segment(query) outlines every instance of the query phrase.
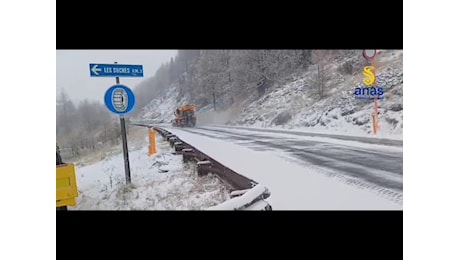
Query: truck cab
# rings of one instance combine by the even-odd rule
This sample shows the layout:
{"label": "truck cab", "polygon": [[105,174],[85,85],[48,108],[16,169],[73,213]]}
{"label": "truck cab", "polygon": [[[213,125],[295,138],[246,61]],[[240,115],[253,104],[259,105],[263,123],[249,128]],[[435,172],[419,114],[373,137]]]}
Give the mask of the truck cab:
{"label": "truck cab", "polygon": [[177,126],[182,127],[186,126],[187,127],[195,127],[196,125],[196,106],[194,105],[186,105],[177,108],[174,113],[175,117],[173,124],[173,126]]}

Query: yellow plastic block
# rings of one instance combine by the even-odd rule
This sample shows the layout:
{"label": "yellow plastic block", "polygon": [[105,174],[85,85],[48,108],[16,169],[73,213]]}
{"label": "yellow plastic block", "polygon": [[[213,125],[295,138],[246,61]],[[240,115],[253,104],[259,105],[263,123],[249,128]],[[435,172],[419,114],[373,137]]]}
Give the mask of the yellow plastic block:
{"label": "yellow plastic block", "polygon": [[76,202],[75,198],[78,197],[78,191],[75,170],[75,166],[72,164],[64,164],[62,165],[57,165],[56,168],[56,207],[65,206],[75,206]]}

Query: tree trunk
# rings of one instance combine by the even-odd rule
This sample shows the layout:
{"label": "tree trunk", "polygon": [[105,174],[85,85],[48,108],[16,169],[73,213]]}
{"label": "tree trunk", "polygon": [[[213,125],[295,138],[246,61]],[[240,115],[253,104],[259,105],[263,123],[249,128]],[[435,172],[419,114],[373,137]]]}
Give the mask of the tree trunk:
{"label": "tree trunk", "polygon": [[213,88],[213,108],[215,112],[216,110],[216,98],[215,91]]}
{"label": "tree trunk", "polygon": [[319,99],[322,99],[324,96],[324,83],[323,79],[324,73],[322,65],[322,62],[319,62],[318,65],[318,89]]}

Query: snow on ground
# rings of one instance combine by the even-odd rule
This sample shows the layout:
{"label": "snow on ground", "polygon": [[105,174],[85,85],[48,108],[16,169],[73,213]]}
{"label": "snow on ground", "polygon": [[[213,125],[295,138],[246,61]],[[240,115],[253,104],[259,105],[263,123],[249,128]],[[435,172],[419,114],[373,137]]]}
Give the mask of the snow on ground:
{"label": "snow on ground", "polygon": [[[353,93],[355,87],[362,86],[363,74],[359,71],[352,75],[344,75],[337,72],[338,64],[331,64],[330,69],[331,73],[326,83],[327,95],[320,101],[314,92],[312,83],[315,71],[313,67],[272,88],[264,95],[259,98],[253,96],[225,111],[210,111],[209,107],[199,107],[197,127],[212,124],[241,126],[268,129],[288,129],[300,132],[321,133],[403,140],[403,50],[384,50],[379,54],[376,84],[385,90],[384,100],[380,101],[379,132],[376,136],[372,132],[372,114],[374,110],[374,102],[355,101]],[[381,209],[392,208],[401,209],[402,205],[396,205],[369,192],[338,184],[336,180],[332,180],[318,174],[319,169],[306,168],[282,159],[283,155],[255,152],[243,147],[233,147],[224,142],[194,135],[193,137],[201,140],[200,147],[207,153],[218,156],[217,160],[230,163],[232,168],[238,172],[246,173],[248,177],[260,182],[266,182],[272,192],[273,209],[321,208],[340,209]],[[174,118],[173,110],[184,101],[184,97],[179,97],[177,87],[171,86],[166,94],[155,99],[145,108],[142,120],[157,124],[164,123],[170,126],[170,121]],[[340,63],[351,61],[362,70],[359,62],[363,57],[359,54],[344,58]],[[324,206],[313,201],[312,196],[324,198]],[[301,137],[313,140],[332,141],[327,138],[319,137]],[[289,176],[292,182],[284,182],[284,177],[280,178],[280,174]],[[342,141],[344,145],[352,145],[346,141]],[[277,161],[283,167],[272,164]],[[191,134],[183,132],[184,137]],[[366,144],[367,149],[373,145]],[[284,199],[282,193],[287,193]],[[193,145],[197,142],[193,138]],[[303,195],[296,198],[296,194]]]}
{"label": "snow on ground", "polygon": [[224,165],[245,176],[256,181],[269,189],[271,195],[267,200],[274,210],[402,210],[402,205],[396,203],[383,198],[369,191],[355,188],[320,174],[313,168],[307,168],[280,158],[278,153],[255,151],[232,143],[201,136],[172,128],[166,128],[183,140],[192,144],[198,149],[203,151]]}
{"label": "snow on ground", "polygon": [[77,179],[79,194],[76,207],[69,207],[69,210],[200,210],[217,205],[229,199],[228,190],[216,177],[210,175],[198,178],[192,166],[182,163],[182,155],[173,155],[168,143],[157,137],[157,154],[151,157],[148,156],[148,138],[144,138],[144,146],[130,146],[129,157],[132,184],[126,186],[125,181],[124,161],[122,153],[108,157],[101,161],[87,166],[77,168]]}
{"label": "snow on ground", "polygon": [[247,107],[236,120],[231,120],[226,124],[234,125],[281,129],[292,129],[304,131],[324,133],[347,134],[357,136],[365,136],[385,138],[402,139],[403,134],[402,125],[403,120],[402,101],[402,73],[395,69],[387,73],[381,73],[377,75],[378,79],[383,78],[396,79],[385,86],[385,99],[379,102],[380,107],[379,124],[380,130],[376,136],[373,132],[371,115],[374,111],[374,103],[354,100],[353,90],[360,84],[358,80],[351,78],[338,85],[335,93],[320,101],[311,97],[311,91],[304,88],[303,79],[285,85],[261,98]]}
{"label": "snow on ground", "polygon": [[[360,72],[353,75],[343,75],[337,72],[336,64],[331,64],[331,69],[327,76],[329,78],[326,82],[327,92],[326,96],[320,100],[316,94],[312,85],[315,72],[312,68],[297,76],[293,76],[291,80],[271,88],[267,93],[246,106],[238,117],[231,118],[226,123],[230,125],[248,126],[281,129],[292,129],[311,132],[396,139],[403,140],[403,81],[402,50],[388,50],[379,55],[379,64],[376,73],[376,85],[384,89],[384,99],[379,102],[380,109],[379,122],[380,131],[375,135],[372,128],[372,114],[374,110],[374,101],[360,101],[355,99],[354,88],[364,86],[362,82],[363,76]],[[363,58],[359,55],[347,59],[351,61]],[[222,124],[222,122],[213,122],[217,124]]]}
{"label": "snow on ground", "polygon": [[[378,63],[376,73],[376,84],[384,89],[384,99],[379,102],[380,109],[379,122],[380,131],[375,135],[372,128],[372,114],[374,110],[374,102],[357,101],[353,95],[355,87],[363,87],[362,63],[363,59],[360,50],[349,57],[343,57],[335,63],[328,65],[329,70],[326,82],[327,92],[325,97],[320,100],[317,96],[313,88],[316,70],[314,66],[297,75],[291,75],[288,79],[269,89],[267,93],[259,98],[251,96],[241,103],[233,106],[224,111],[211,111],[211,106],[203,107],[198,107],[198,125],[211,124],[223,124],[264,128],[283,129],[293,129],[297,131],[383,138],[403,140],[403,50],[379,50]],[[144,109],[143,120],[155,120],[154,123],[168,123],[174,118],[173,109],[185,101],[183,97],[178,97],[178,89],[172,85],[164,95],[155,99]],[[338,73],[340,65],[346,62],[351,62],[360,70],[352,75]]]}
{"label": "snow on ground", "polygon": [[142,120],[155,120],[156,123],[161,123],[170,122],[174,117],[174,112],[177,107],[177,101],[176,96],[178,91],[176,87],[170,87],[164,96],[159,97],[151,101],[148,105],[143,108],[144,113],[140,116]]}
{"label": "snow on ground", "polygon": [[[365,131],[360,127],[350,124],[343,118],[337,118],[336,122],[326,127],[320,125],[316,125],[311,127],[302,127],[290,125],[269,125],[259,122],[252,125],[246,124],[235,124],[229,125],[219,124],[209,124],[211,125],[231,127],[236,126],[243,126],[248,128],[261,129],[288,130],[307,133],[330,134],[344,135],[345,136],[362,137],[381,138],[397,140],[403,140],[402,127],[398,128],[397,132],[392,132],[391,127],[385,122],[379,122],[380,131],[376,134],[368,132],[371,131],[370,124],[366,131]],[[356,113],[355,115],[359,114],[361,118],[367,117],[373,112],[369,110],[370,111]],[[402,124],[402,114],[389,114],[387,118],[400,117],[400,124]]]}
{"label": "snow on ground", "polygon": [[403,140],[402,135],[394,135],[382,133],[382,132],[376,135],[370,135],[364,134],[361,130],[353,128],[346,130],[346,127],[342,128],[331,129],[311,128],[293,128],[277,126],[266,127],[248,126],[238,126],[218,124],[206,124],[202,125],[206,127],[210,126],[230,128],[239,129],[245,128],[249,129],[264,130],[278,130],[298,132],[304,133],[338,135],[344,136],[359,137],[383,139],[396,140],[401,141]]}
{"label": "snow on ground", "polygon": [[[341,147],[345,150],[352,147],[355,152],[360,150],[364,153],[371,151],[375,151],[383,155],[393,156],[396,154],[403,154],[403,149],[401,146],[385,145],[379,145],[347,140],[346,141],[337,139],[321,137],[301,136],[295,134],[281,133],[277,133],[257,132],[245,130],[236,130],[225,128],[223,132],[221,127],[205,127],[197,129],[188,130],[205,136],[220,139],[225,136],[241,135],[242,136],[254,136],[260,142],[273,142],[273,138],[277,138],[277,140],[292,141],[296,142],[307,141],[318,142],[324,144],[329,143],[333,145],[336,149]],[[319,167],[296,157],[288,155],[283,149],[279,149],[275,147],[269,147],[268,150],[275,152],[277,156],[286,160],[308,168],[324,175],[360,189],[366,189],[372,192],[402,205],[403,196],[401,191],[383,187],[362,179],[338,173],[334,170]],[[394,181],[394,182],[403,184],[403,176],[395,173],[383,170],[373,169],[370,175],[376,178],[381,178]],[[368,170],[367,167],[360,166],[342,161],[343,162],[335,162],[345,167],[348,166]],[[249,141],[235,140],[231,142],[237,144],[254,143],[253,139]],[[291,144],[290,148],[305,149],[304,145],[295,145]],[[211,132],[214,130],[220,131],[220,133]],[[260,148],[255,149],[260,151]]]}
{"label": "snow on ground", "polygon": [[[358,148],[371,149],[393,152],[404,152],[402,147],[367,143],[357,141],[347,140],[343,140],[332,138],[327,137],[311,136],[301,136],[293,134],[286,133],[264,132],[256,132],[249,130],[239,129],[233,128],[231,133],[239,133],[247,135],[256,135],[260,137],[279,137],[285,139],[292,139],[314,141],[328,143],[332,143],[338,145],[350,146]],[[203,129],[213,129],[217,130],[222,129],[222,126],[218,126],[212,127],[208,126]],[[219,136],[219,134],[214,134],[207,132],[205,134]],[[265,127],[261,129],[266,129]]]}

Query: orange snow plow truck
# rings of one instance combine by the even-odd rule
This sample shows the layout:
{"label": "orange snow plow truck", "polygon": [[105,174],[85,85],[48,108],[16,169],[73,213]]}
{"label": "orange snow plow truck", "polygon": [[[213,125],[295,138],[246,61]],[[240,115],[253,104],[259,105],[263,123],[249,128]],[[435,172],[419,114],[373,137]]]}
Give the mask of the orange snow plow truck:
{"label": "orange snow plow truck", "polygon": [[173,126],[182,127],[195,127],[196,125],[196,106],[194,105],[186,105],[184,106],[178,107],[174,113],[175,117],[175,118],[172,123]]}
{"label": "orange snow plow truck", "polygon": [[60,153],[59,148],[56,144],[56,210],[67,210],[67,206],[76,206],[76,198],[78,197],[78,193],[76,177],[75,165],[70,163],[63,163]]}

